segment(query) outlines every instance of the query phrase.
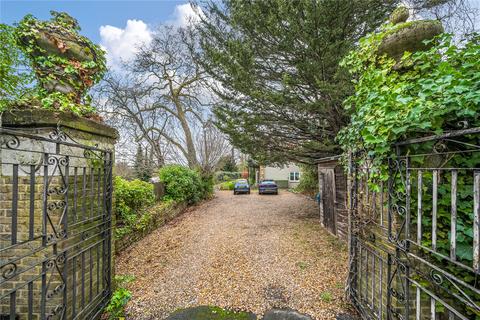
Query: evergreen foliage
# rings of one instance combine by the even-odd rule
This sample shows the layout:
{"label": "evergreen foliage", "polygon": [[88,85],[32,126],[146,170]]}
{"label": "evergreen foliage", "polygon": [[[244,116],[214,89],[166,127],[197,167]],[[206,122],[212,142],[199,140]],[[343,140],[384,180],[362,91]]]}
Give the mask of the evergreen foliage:
{"label": "evergreen foliage", "polygon": [[136,178],[145,181],[149,181],[150,177],[151,179],[153,175],[153,162],[150,158],[148,153],[146,149],[144,153],[144,151],[140,143],[137,147],[137,151],[135,156],[135,160],[134,167]]}
{"label": "evergreen foliage", "polygon": [[238,170],[234,157],[230,156],[226,156],[220,161],[223,161],[223,165],[221,169],[222,171],[229,172],[235,172]]}
{"label": "evergreen foliage", "polygon": [[318,184],[319,180],[318,179],[318,165],[301,164],[300,166],[301,172],[301,176],[300,181],[295,190],[295,191],[310,195],[315,195],[319,191]]}
{"label": "evergreen foliage", "polygon": [[168,165],[160,168],[159,175],[160,179],[165,185],[165,193],[164,200],[171,200],[179,202],[185,202],[188,204],[193,204],[209,197],[213,192],[213,178],[210,176],[202,176],[199,172],[180,165]]}
{"label": "evergreen foliage", "polygon": [[263,1],[224,0],[220,3],[209,1],[199,29],[203,54],[201,61],[207,72],[222,86],[214,89],[222,101],[214,107],[220,129],[230,136],[232,143],[238,148],[261,162],[278,162],[295,161],[306,162],[339,152],[334,139],[339,130],[346,124],[348,119],[342,107],[342,101],[353,92],[350,77],[338,64],[360,38],[379,26],[394,8],[397,1],[374,0],[342,1],[279,0]]}

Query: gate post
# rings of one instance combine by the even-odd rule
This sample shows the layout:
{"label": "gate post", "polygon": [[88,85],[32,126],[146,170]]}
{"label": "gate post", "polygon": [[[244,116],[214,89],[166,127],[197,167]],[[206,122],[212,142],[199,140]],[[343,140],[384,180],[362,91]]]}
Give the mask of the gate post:
{"label": "gate post", "polygon": [[69,114],[36,109],[32,110],[16,110],[5,112],[0,117],[0,297],[0,319],[6,317],[24,319],[72,319],[76,317],[83,319],[96,319],[111,296],[110,288],[113,264],[110,259],[112,255],[112,183],[113,151],[118,134],[116,130],[102,123]]}

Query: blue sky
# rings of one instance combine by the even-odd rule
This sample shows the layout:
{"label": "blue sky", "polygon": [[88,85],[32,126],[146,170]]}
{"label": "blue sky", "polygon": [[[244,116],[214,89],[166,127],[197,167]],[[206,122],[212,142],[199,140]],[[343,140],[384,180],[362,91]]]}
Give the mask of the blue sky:
{"label": "blue sky", "polygon": [[63,11],[67,12],[78,20],[82,28],[81,33],[96,42],[100,42],[100,34],[99,30],[102,25],[110,25],[120,28],[124,28],[128,20],[140,20],[149,25],[155,25],[162,22],[175,19],[175,6],[187,3],[187,0],[182,1],[168,0],[135,1],[117,0],[104,1],[72,0],[55,1],[25,0],[0,0],[0,22],[10,24],[18,21],[22,19],[24,15],[30,13],[42,20],[50,19],[49,10]]}
{"label": "blue sky", "polygon": [[109,66],[114,69],[121,69],[122,62],[131,59],[139,47],[148,44],[151,40],[156,25],[168,23],[174,25],[185,26],[195,13],[186,0],[156,0],[144,1],[110,0],[61,0],[52,1],[30,0],[0,0],[0,22],[10,24],[20,21],[29,12],[42,21],[50,19],[50,10],[66,12],[78,20],[82,29],[81,33],[96,43],[100,44],[107,52],[107,61]]}

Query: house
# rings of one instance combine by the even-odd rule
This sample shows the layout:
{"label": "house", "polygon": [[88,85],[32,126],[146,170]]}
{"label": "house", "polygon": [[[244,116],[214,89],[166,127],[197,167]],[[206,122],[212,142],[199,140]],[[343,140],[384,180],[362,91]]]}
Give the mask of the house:
{"label": "house", "polygon": [[299,183],[301,178],[300,175],[300,169],[296,164],[290,163],[285,165],[271,166],[260,166],[256,172],[255,180],[257,184],[262,180],[269,179],[274,180],[280,188],[295,188]]}

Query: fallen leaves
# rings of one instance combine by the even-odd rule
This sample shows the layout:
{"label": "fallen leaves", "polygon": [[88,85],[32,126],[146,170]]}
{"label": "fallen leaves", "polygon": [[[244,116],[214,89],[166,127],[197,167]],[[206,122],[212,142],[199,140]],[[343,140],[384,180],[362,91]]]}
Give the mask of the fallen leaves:
{"label": "fallen leaves", "polygon": [[136,281],[130,285],[134,297],[127,307],[132,319],[161,319],[177,309],[201,305],[214,305],[233,310],[245,310],[260,314],[273,307],[288,307],[310,315],[316,319],[334,319],[336,314],[347,312],[342,283],[347,275],[347,247],[331,236],[320,226],[315,203],[301,196],[285,192],[277,196],[234,196],[229,192],[219,192],[216,198],[195,208],[166,226],[159,229],[116,257],[117,273],[135,275]]}

